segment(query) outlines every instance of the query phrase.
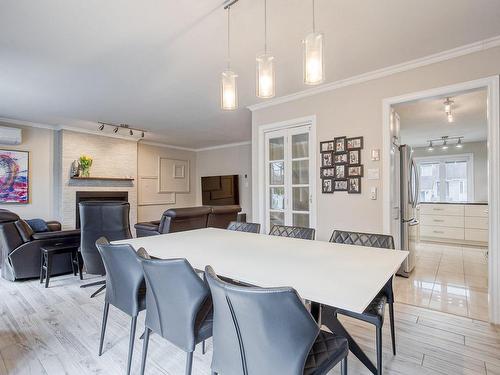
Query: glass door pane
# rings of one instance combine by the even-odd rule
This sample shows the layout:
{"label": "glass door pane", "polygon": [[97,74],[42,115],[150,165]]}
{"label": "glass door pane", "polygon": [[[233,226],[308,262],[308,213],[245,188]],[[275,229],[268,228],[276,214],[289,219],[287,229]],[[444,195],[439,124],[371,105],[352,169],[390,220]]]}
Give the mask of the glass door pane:
{"label": "glass door pane", "polygon": [[304,227],[309,227],[310,193],[310,178],[309,139],[309,133],[299,129],[300,133],[293,130],[290,138],[291,142],[291,164],[292,170],[291,189],[292,205],[291,210],[290,225]]}

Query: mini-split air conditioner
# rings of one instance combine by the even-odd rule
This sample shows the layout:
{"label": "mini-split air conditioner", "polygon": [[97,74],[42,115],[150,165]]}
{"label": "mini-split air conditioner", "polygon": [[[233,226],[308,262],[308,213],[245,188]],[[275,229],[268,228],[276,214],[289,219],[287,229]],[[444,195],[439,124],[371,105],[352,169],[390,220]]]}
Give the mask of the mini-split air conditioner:
{"label": "mini-split air conditioner", "polygon": [[0,144],[7,145],[18,145],[22,143],[22,134],[21,129],[17,128],[6,127],[0,126]]}

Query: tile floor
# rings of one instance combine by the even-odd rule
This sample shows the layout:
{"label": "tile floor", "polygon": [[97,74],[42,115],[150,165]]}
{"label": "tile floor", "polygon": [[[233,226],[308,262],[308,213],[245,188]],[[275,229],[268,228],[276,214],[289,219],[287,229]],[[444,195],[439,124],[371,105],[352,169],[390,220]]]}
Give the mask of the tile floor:
{"label": "tile floor", "polygon": [[428,243],[418,243],[417,249],[416,265],[409,278],[396,277],[395,286],[395,293],[396,301],[480,320],[488,321],[488,296],[487,292],[488,282],[488,269],[486,249],[451,245]]}

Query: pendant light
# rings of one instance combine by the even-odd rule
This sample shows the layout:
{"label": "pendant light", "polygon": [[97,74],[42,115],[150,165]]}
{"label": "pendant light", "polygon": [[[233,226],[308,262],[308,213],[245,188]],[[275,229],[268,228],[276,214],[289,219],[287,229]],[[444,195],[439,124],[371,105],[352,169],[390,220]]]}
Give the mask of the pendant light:
{"label": "pendant light", "polygon": [[324,41],[323,34],[316,32],[315,17],[315,0],[312,0],[313,32],[307,35],[303,41],[303,73],[304,83],[310,85],[314,85],[322,83],[325,79],[324,64]]}
{"label": "pendant light", "polygon": [[267,46],[267,0],[264,0],[264,53],[257,56],[256,59],[256,96],[260,98],[271,98],[275,96],[275,79],[274,58],[275,57],[268,53]]}
{"label": "pendant light", "polygon": [[237,74],[231,70],[230,63],[230,7],[227,7],[227,66],[226,70],[222,72],[221,77],[221,83],[220,87],[221,95],[221,108],[224,110],[234,110],[238,108],[237,81],[236,82]]}

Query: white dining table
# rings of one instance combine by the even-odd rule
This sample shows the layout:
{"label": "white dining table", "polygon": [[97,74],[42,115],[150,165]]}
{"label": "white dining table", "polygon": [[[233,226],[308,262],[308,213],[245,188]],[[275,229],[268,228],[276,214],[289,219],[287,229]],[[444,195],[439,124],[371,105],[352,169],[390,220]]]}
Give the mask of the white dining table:
{"label": "white dining table", "polygon": [[[232,231],[213,228],[195,230],[115,241],[112,243],[128,243],[136,250],[142,247],[153,257],[162,259],[185,258],[195,269],[204,270],[205,266],[211,265],[218,275],[256,286],[265,287],[289,286],[294,288],[302,298],[312,301],[323,306],[323,315],[329,311],[324,308],[332,307],[362,313],[365,309],[397,271],[408,255],[405,251],[339,244],[321,241],[315,241]],[[350,349],[372,372],[376,372],[375,367],[345,330],[337,319],[332,323],[332,316],[325,316],[323,322],[336,333],[349,336]]]}

